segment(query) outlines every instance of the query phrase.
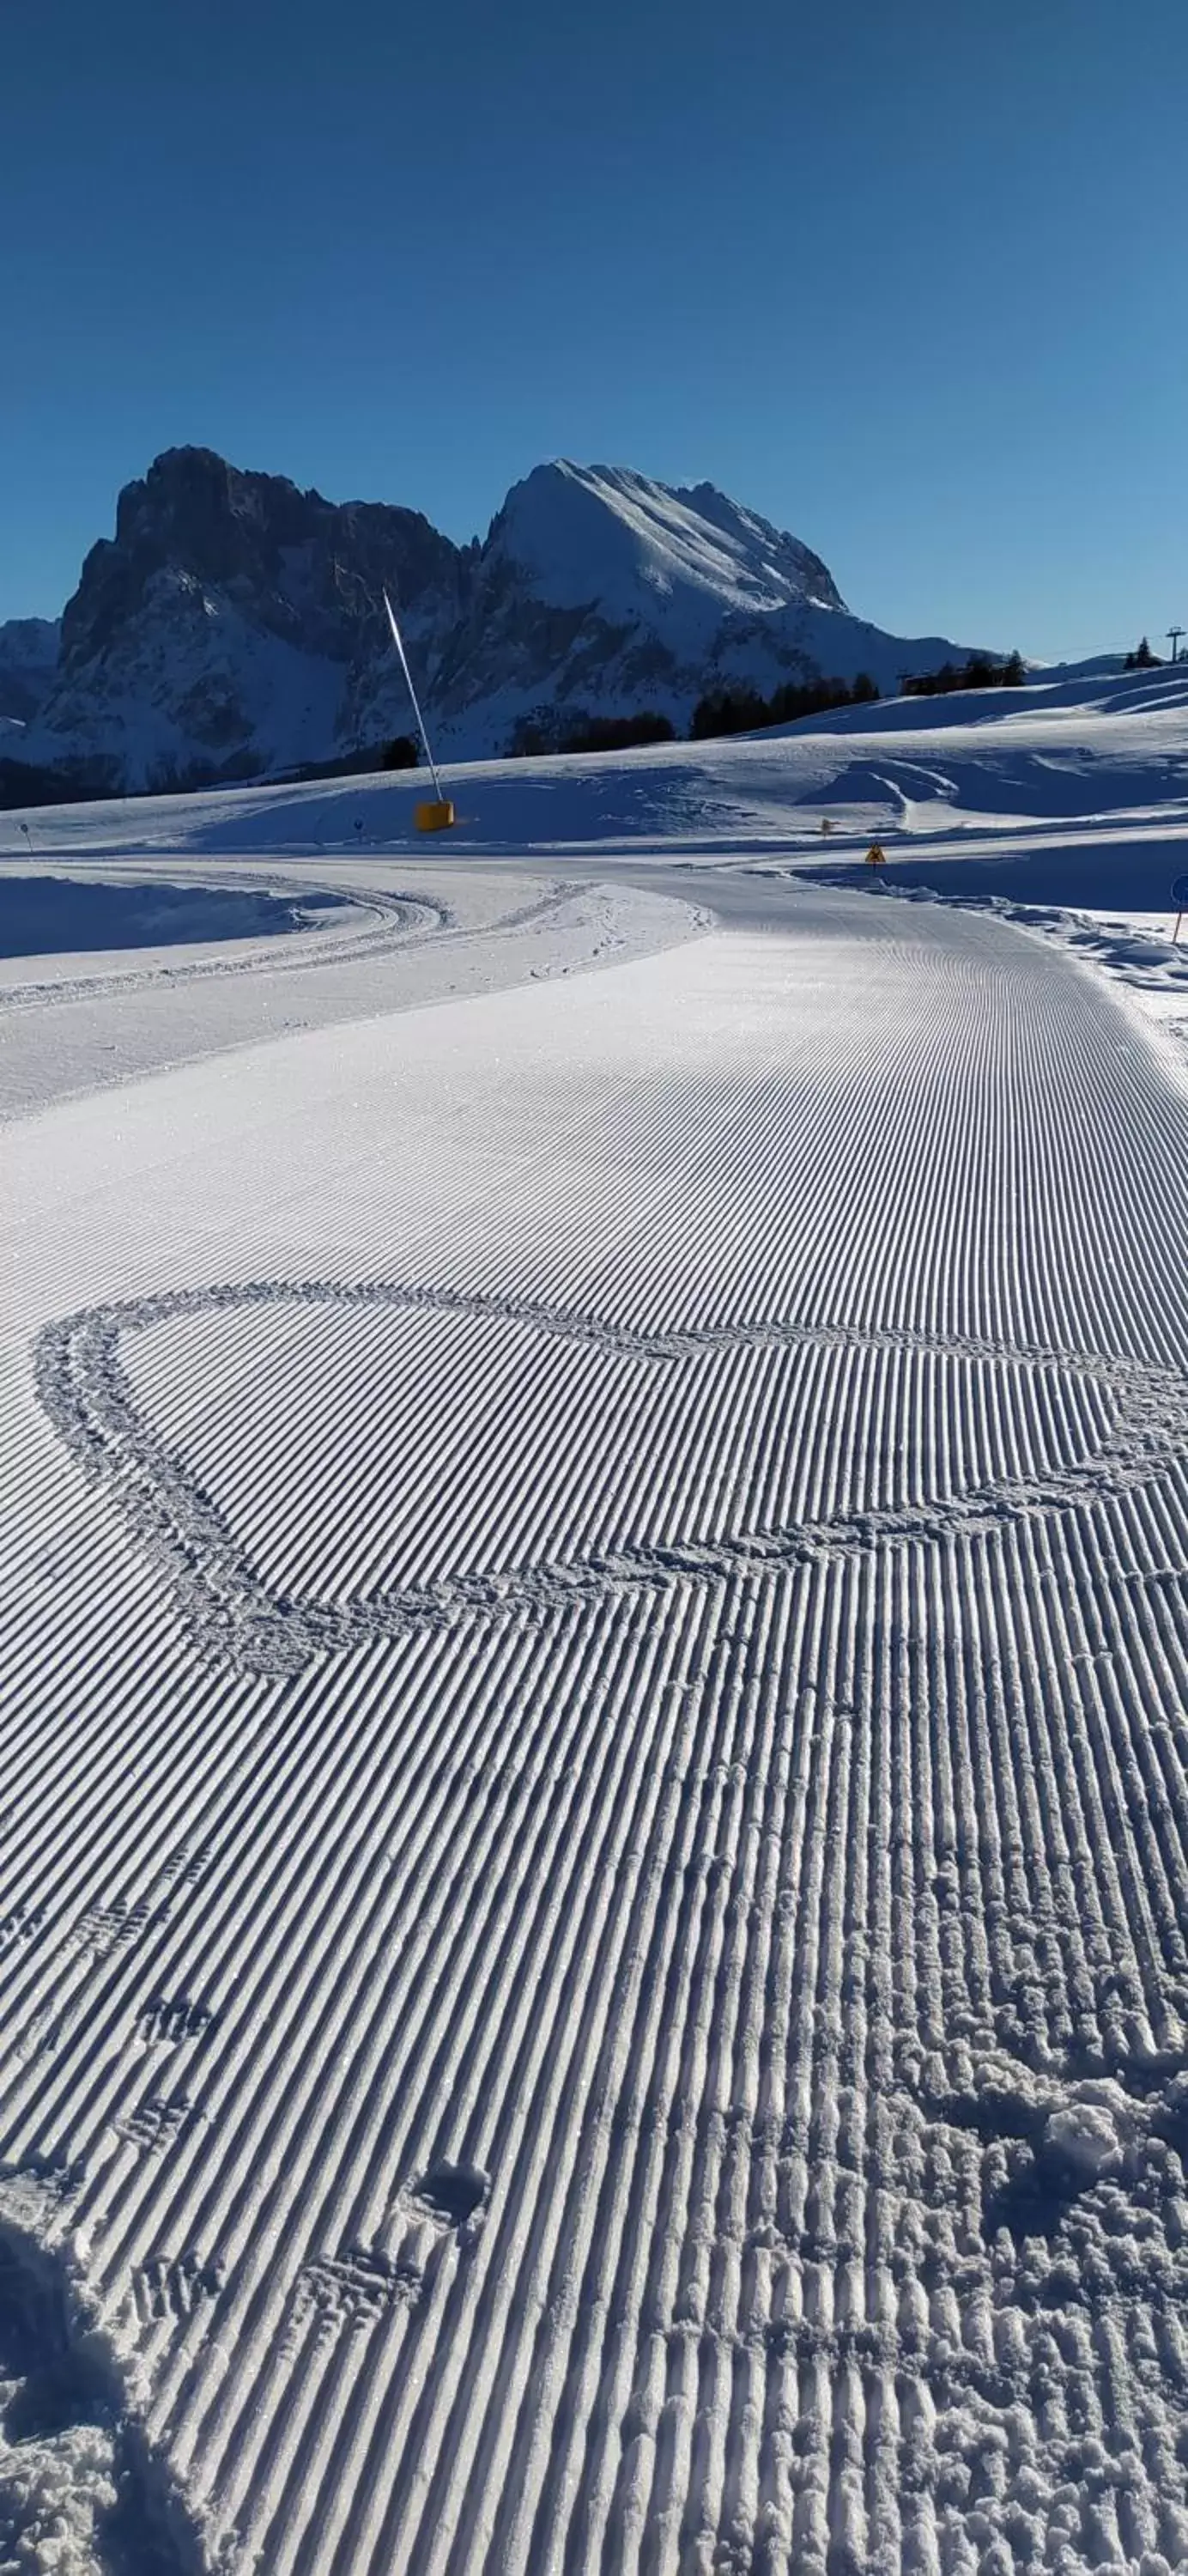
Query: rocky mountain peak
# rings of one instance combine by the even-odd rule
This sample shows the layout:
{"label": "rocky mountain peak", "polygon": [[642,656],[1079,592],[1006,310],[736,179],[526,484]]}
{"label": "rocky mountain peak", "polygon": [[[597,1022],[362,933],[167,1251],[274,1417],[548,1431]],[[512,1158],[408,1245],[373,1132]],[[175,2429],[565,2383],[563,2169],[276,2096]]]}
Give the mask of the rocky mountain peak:
{"label": "rocky mountain peak", "polygon": [[380,589],[386,585],[412,610],[430,592],[456,605],[465,555],[418,513],[387,504],[334,504],[283,477],[241,470],[206,448],[182,447],[166,451],[118,496],[115,539],[99,541],[86,557],[78,589],[63,614],[62,665],[68,679],[107,647],[143,605],[151,587],[163,574],[177,612],[217,617],[222,604],[233,604],[263,631],[345,662],[355,657],[360,624],[378,615]]}
{"label": "rocky mountain peak", "polygon": [[345,755],[364,756],[410,725],[410,710],[381,605],[384,588],[396,601],[442,757],[500,753],[544,712],[562,729],[591,715],[662,714],[683,730],[699,695],[736,684],[768,693],[783,681],[867,672],[890,687],[904,662],[923,668],[959,652],[944,639],[897,639],[852,617],[820,556],[707,482],[669,487],[626,466],[543,463],[511,489],[482,546],[453,544],[420,513],[387,503],[335,503],[280,476],[240,469],[205,447],[170,448],[119,495],[114,535],[91,548],[64,616],[57,669],[42,657],[41,680],[13,682],[24,708],[5,730],[10,762],[69,776],[77,793],[257,777]]}
{"label": "rocky mountain peak", "polygon": [[604,611],[636,616],[644,604],[654,613],[659,599],[702,592],[718,616],[725,607],[747,615],[812,602],[842,611],[845,605],[822,560],[798,540],[734,502],[708,482],[690,488],[666,486],[623,466],[585,466],[560,458],[538,468],[512,490],[491,529],[483,560],[511,560],[558,606],[596,599]]}

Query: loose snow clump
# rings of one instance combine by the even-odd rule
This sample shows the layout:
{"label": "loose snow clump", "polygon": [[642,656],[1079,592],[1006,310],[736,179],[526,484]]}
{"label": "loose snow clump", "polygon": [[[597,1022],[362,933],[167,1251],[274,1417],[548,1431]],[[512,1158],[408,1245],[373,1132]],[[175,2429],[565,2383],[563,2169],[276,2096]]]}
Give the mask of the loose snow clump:
{"label": "loose snow clump", "polygon": [[1042,2143],[1046,2159],[1069,2168],[1087,2184],[1122,2171],[1129,2142],[1116,2112],[1102,2101],[1076,2099],[1049,2115],[1045,2124]]}

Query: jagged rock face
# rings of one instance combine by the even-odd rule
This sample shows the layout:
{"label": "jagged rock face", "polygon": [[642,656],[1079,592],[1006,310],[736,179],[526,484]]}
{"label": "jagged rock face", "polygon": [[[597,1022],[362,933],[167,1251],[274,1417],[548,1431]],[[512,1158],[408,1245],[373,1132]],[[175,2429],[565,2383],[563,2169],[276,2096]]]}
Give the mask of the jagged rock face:
{"label": "jagged rock face", "polygon": [[21,726],[36,718],[52,688],[58,663],[60,621],[32,618],[8,621],[0,626],[0,718]]}
{"label": "jagged rock face", "polygon": [[170,450],[119,497],[115,538],[92,548],[64,617],[58,681],[41,711],[41,731],[78,756],[113,755],[130,785],[206,774],[248,775],[321,757],[353,741],[360,681],[384,649],[383,587],[400,600],[411,634],[435,639],[458,619],[469,557],[416,512],[380,504],[333,504],[278,477],[239,471],[208,450]]}
{"label": "jagged rock face", "polygon": [[383,504],[332,504],[280,477],[240,471],[206,449],[178,449],[159,457],[143,480],[129,484],[119,496],[115,538],[93,546],[62,622],[62,665],[67,677],[109,646],[141,606],[150,585],[161,574],[187,576],[208,592],[223,596],[261,628],[298,649],[348,663],[358,651],[359,631],[376,613],[378,589],[385,584],[410,608],[434,592],[455,603],[460,552],[419,513]]}
{"label": "jagged rock face", "polygon": [[769,690],[785,679],[868,671],[887,689],[902,666],[927,667],[961,650],[942,638],[901,640],[852,617],[819,556],[707,484],[671,489],[623,468],[545,464],[513,488],[482,545],[456,546],[416,512],[380,504],[333,504],[278,477],[240,471],[206,449],[170,450],[120,495],[115,537],[92,548],[63,619],[58,673],[30,721],[4,736],[9,754],[98,788],[185,784],[261,776],[379,745],[410,726],[410,708],[381,607],[383,588],[395,598],[441,755],[480,756],[507,750],[516,721],[539,710],[619,716],[654,709],[683,729],[701,692],[734,680]]}

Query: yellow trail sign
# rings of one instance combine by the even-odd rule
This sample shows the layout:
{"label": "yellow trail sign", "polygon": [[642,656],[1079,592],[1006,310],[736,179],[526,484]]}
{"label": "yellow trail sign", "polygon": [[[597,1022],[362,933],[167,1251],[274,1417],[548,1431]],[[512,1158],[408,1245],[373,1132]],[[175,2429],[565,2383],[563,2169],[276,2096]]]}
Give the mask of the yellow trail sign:
{"label": "yellow trail sign", "polygon": [[872,867],[886,866],[886,854],[882,847],[877,842],[870,845],[865,857],[865,864]]}

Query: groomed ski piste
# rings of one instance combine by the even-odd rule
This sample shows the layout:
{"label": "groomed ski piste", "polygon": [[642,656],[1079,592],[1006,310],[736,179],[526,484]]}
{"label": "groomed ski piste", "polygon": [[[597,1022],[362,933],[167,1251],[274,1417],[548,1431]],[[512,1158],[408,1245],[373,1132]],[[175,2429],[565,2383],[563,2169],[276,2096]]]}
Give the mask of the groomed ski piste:
{"label": "groomed ski piste", "polygon": [[[462,778],[456,856],[413,846],[404,780],[0,817],[1,877],[110,885],[208,889],[224,909],[207,940],[12,956],[0,968],[5,1235],[0,2166],[0,2559],[77,2576],[719,2576],[1001,2576],[1188,2569],[1188,1092],[1167,889],[1187,863],[1188,693],[1167,673],[1038,684],[1016,710],[886,708],[805,734]],[[292,928],[224,935],[233,894],[293,909]]]}

